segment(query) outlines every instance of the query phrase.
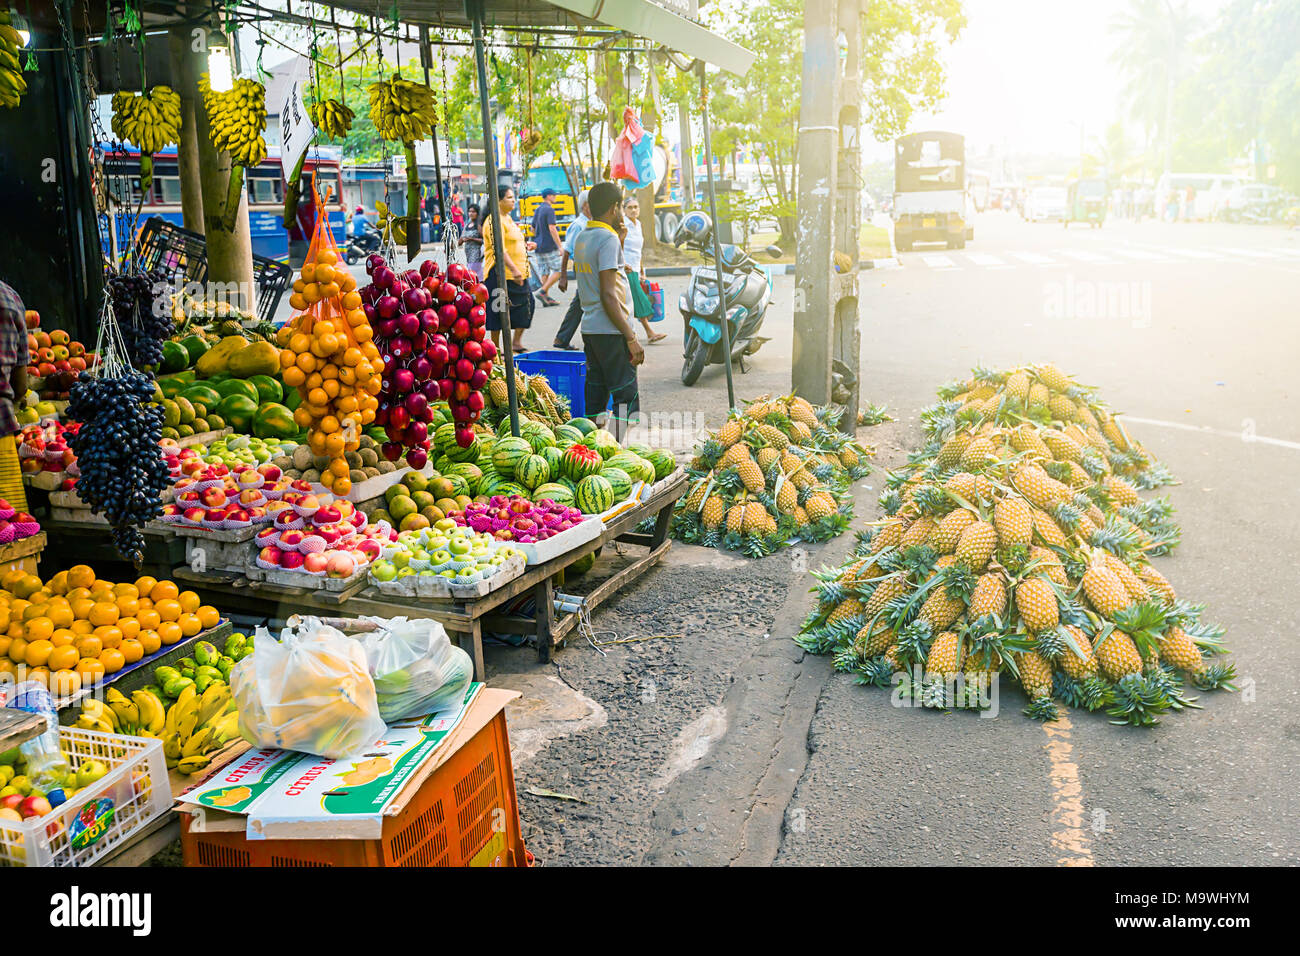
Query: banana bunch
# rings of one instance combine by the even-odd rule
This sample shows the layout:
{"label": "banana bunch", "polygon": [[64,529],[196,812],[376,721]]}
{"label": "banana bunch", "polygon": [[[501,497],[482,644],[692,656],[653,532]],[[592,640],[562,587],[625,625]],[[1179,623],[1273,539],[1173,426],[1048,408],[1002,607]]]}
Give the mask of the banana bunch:
{"label": "banana bunch", "polygon": [[370,117],[376,128],[385,139],[400,141],[409,146],[430,136],[432,128],[439,122],[433,92],[428,86],[405,80],[396,74],[389,80],[375,82],[369,86],[370,100]]}
{"label": "banana bunch", "polygon": [[153,154],[167,146],[178,142],[181,123],[180,96],[168,86],[159,85],[144,94],[121,90],[113,95],[111,129],[118,137],[140,147],[142,154]]}
{"label": "banana bunch", "polygon": [[83,701],[81,714],[77,717],[76,726],[110,733],[157,738],[165,727],[165,708],[157,696],[145,690],[134,690],[129,698],[113,687],[108,687],[102,701],[91,697]]}
{"label": "banana bunch", "polygon": [[377,218],[377,227],[384,241],[390,240],[399,246],[405,245],[407,240],[406,220],[402,217],[396,216],[382,200],[376,200]]}
{"label": "banana bunch", "polygon": [[251,79],[243,78],[235,80],[231,90],[219,93],[211,89],[208,76],[205,72],[200,78],[200,86],[215,148],[230,153],[235,164],[244,167],[254,167],[267,156],[264,134],[267,118],[264,86]]}
{"label": "banana bunch", "polygon": [[23,45],[20,35],[10,24],[10,14],[7,6],[0,5],[0,105],[10,108],[16,108],[19,104],[22,96],[27,90],[27,85],[22,73],[19,55]]}
{"label": "banana bunch", "polygon": [[160,736],[168,767],[186,774],[194,774],[206,768],[210,762],[212,753],[218,750],[230,739],[238,735],[238,713],[228,684],[214,681],[200,695],[193,685],[186,687],[172,706],[167,710]]}
{"label": "banana bunch", "polygon": [[308,111],[314,125],[330,139],[341,139],[348,136],[355,114],[349,107],[335,99],[324,99],[311,104]]}

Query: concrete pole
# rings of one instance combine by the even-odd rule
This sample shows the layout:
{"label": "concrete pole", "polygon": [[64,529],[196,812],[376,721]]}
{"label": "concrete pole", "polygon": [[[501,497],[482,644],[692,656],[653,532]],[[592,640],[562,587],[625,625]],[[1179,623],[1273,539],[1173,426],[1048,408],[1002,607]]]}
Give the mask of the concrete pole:
{"label": "concrete pole", "polygon": [[839,77],[836,41],[837,0],[806,0],[804,19],[805,47],[802,65],[801,105],[798,131],[800,167],[798,175],[796,238],[796,278],[792,356],[792,385],[796,392],[816,405],[831,401],[832,319],[834,310],[833,217],[836,196],[838,132],[835,103]]}
{"label": "concrete pole", "polygon": [[196,129],[196,112],[203,110],[198,92],[197,77],[192,70],[193,60],[188,53],[194,38],[190,30],[177,27],[170,30],[169,45],[172,78],[179,96],[182,121],[178,146],[178,173],[180,182],[183,225],[187,230],[204,233],[204,223],[198,140]]}
{"label": "concrete pole", "polygon": [[860,359],[861,347],[858,284],[861,218],[860,184],[861,180],[861,37],[862,11],[859,0],[838,0],[838,26],[845,39],[845,54],[838,92],[840,139],[838,158],[835,221],[835,248],[850,258],[851,266],[839,273],[833,334],[834,358],[846,368],[841,391],[833,396],[835,402],[845,404],[846,410],[840,422],[840,429],[850,435],[856,434],[857,410],[860,406]]}

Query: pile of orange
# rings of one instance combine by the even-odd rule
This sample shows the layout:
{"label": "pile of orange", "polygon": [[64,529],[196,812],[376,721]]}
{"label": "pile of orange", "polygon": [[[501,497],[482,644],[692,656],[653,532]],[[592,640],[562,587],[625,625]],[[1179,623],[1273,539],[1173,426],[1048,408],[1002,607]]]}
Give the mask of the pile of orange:
{"label": "pile of orange", "polygon": [[58,697],[70,695],[165,647],[217,625],[221,617],[215,607],[202,604],[196,592],[180,589],[175,582],[144,576],[131,583],[114,583],[98,579],[89,566],[79,565],[53,575],[48,582],[17,568],[0,576],[0,671],[20,679],[38,679]]}

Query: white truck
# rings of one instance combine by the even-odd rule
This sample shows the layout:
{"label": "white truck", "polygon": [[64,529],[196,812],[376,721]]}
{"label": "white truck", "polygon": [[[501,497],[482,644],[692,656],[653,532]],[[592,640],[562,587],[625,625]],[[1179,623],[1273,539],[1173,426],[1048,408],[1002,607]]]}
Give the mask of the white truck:
{"label": "white truck", "polygon": [[906,134],[895,141],[895,189],[891,214],[894,224],[896,249],[909,252],[915,243],[942,243],[951,249],[963,248],[967,240],[973,239],[973,227],[969,220],[965,170],[964,137],[955,133],[930,131]]}

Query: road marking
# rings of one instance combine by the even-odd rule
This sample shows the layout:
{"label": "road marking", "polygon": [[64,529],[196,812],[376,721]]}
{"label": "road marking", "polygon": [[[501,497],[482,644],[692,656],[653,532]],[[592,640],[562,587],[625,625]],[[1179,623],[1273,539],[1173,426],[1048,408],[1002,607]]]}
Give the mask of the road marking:
{"label": "road marking", "polygon": [[1233,255],[1254,258],[1282,258],[1278,254],[1262,249],[1232,248],[1234,247],[1218,247],[1222,252]]}
{"label": "road marking", "polygon": [[924,254],[920,257],[925,264],[933,268],[940,269],[953,269],[957,268],[951,258],[942,254]]}
{"label": "road marking", "polygon": [[1222,261],[1224,257],[1221,254],[1208,250],[1196,248],[1175,248],[1165,247],[1156,251],[1158,251],[1167,255],[1180,256],[1197,259]]}
{"label": "road marking", "polygon": [[1057,720],[1044,722],[1042,726],[1049,740],[1044,748],[1049,758],[1053,805],[1051,820],[1056,829],[1051,836],[1051,844],[1063,854],[1056,863],[1063,866],[1094,866],[1090,835],[1084,826],[1085,813],[1082,796],[1082,785],[1078,768],[1074,761],[1070,733],[1073,726],[1063,712]]}
{"label": "road marking", "polygon": [[1269,251],[1283,256],[1292,257],[1300,256],[1300,249],[1294,248],[1275,248]]}
{"label": "road marking", "polygon": [[1058,254],[1079,261],[1091,263],[1108,263],[1112,261],[1105,255],[1085,250],[1064,248],[1053,250]]}
{"label": "road marking", "polygon": [[1003,260],[997,256],[985,253],[966,253],[966,258],[976,265],[986,267],[991,267],[1004,266],[1005,264]]}
{"label": "road marking", "polygon": [[1131,247],[1121,247],[1114,250],[1116,254],[1129,258],[1145,261],[1169,261],[1168,256],[1148,250]]}
{"label": "road marking", "polygon": [[1300,451],[1300,443],[1276,438],[1249,434],[1239,430],[1218,429],[1207,426],[1201,426],[1184,423],[1136,417],[1126,414],[1121,417],[1125,423],[1130,422],[1187,431],[1211,434],[1231,438],[1248,443],[1266,444]]}
{"label": "road marking", "polygon": [[1055,261],[1050,257],[1042,254],[1031,252],[1011,252],[1010,255],[1015,258],[1029,264],[1049,264]]}

